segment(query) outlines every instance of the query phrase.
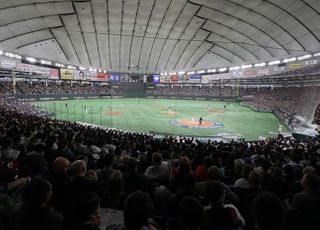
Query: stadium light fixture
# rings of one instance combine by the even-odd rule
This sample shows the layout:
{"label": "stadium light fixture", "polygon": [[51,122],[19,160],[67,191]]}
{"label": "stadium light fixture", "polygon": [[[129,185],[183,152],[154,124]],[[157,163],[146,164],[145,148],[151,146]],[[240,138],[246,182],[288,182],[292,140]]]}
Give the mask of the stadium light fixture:
{"label": "stadium light fixture", "polygon": [[314,57],[316,57],[320,56],[320,52],[313,54]]}
{"label": "stadium light fixture", "polygon": [[76,69],[76,67],[69,65],[66,67],[69,69]]}
{"label": "stadium light fixture", "polygon": [[247,64],[249,65],[242,65],[241,68],[242,69],[252,68],[252,64]]}
{"label": "stadium light fixture", "polygon": [[36,59],[32,57],[26,57],[26,61],[33,63],[37,62],[37,59]]}
{"label": "stadium light fixture", "polygon": [[86,68],[84,67],[79,67],[80,70],[86,70]]}
{"label": "stadium light fixture", "polygon": [[190,71],[188,72],[186,73],[188,74],[195,74],[195,71]]}
{"label": "stadium light fixture", "polygon": [[284,60],[281,62],[286,63],[292,62],[297,60],[297,58],[296,57],[291,57],[293,58],[282,59]]}
{"label": "stadium light fixture", "polygon": [[6,51],[5,56],[12,57],[14,56],[14,54],[7,52]]}
{"label": "stadium light fixture", "polygon": [[205,73],[205,70],[201,70],[196,72],[198,73],[196,74],[201,74]]}
{"label": "stadium light fixture", "polygon": [[312,55],[310,54],[306,54],[308,55],[304,55],[297,58],[297,60],[304,60],[312,57]]}
{"label": "stadium light fixture", "polygon": [[279,60],[274,60],[276,61],[272,61],[267,64],[269,65],[273,65],[280,64],[281,61]]}
{"label": "stadium light fixture", "polygon": [[184,73],[186,72],[182,71],[177,72],[181,75],[186,74]]}
{"label": "stadium light fixture", "polygon": [[233,66],[235,67],[230,67],[229,70],[239,70],[240,68],[240,66]]}
{"label": "stadium light fixture", "polygon": [[227,70],[227,68],[219,68],[218,70],[219,72],[223,72]]}
{"label": "stadium light fixture", "polygon": [[253,65],[255,66],[253,67],[262,67],[266,65],[266,63],[258,63]]}
{"label": "stadium light fixture", "polygon": [[21,59],[23,58],[19,55],[8,52],[6,52],[5,55],[6,56],[13,58]]}
{"label": "stadium light fixture", "polygon": [[52,65],[52,62],[44,60],[41,60],[40,63],[46,65]]}
{"label": "stadium light fixture", "polygon": [[55,66],[63,68],[66,66],[64,64],[56,63],[55,62]]}
{"label": "stadium light fixture", "polygon": [[210,73],[215,73],[216,71],[216,69],[208,69],[207,72]]}

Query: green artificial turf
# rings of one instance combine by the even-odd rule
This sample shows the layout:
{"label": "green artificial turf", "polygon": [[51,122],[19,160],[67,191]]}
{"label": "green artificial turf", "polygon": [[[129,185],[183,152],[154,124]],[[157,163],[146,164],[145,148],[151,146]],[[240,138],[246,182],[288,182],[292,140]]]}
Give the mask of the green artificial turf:
{"label": "green artificial turf", "polygon": [[[120,129],[125,131],[148,132],[152,131],[170,134],[204,136],[211,136],[223,133],[240,134],[242,138],[249,140],[257,139],[260,137],[274,137],[278,131],[279,124],[283,124],[271,113],[253,111],[252,109],[242,106],[238,103],[217,102],[209,101],[173,100],[149,99],[93,99],[91,100],[74,100],[62,101],[34,102],[35,105],[46,111],[53,112],[56,119],[76,121]],[[205,120],[208,120],[223,123],[223,127],[212,129],[198,129],[172,126],[168,121],[172,120],[187,119],[192,120],[192,117],[197,122],[201,116]],[[169,112],[169,107],[178,114],[172,115],[164,114],[161,112]],[[121,114],[112,116],[107,113],[121,113]],[[210,112],[207,110],[220,110],[216,112]],[[283,131],[288,131],[284,125],[283,126]],[[87,107],[87,113],[84,111]],[[224,108],[225,104],[228,107]]]}

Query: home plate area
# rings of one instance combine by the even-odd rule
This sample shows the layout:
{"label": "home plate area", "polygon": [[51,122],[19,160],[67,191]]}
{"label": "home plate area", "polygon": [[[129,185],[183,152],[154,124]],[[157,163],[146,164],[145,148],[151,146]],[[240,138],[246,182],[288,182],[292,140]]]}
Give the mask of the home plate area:
{"label": "home plate area", "polygon": [[211,120],[208,120],[204,119],[200,125],[199,121],[194,120],[190,119],[181,119],[177,120],[170,120],[169,123],[170,124],[177,127],[187,128],[198,129],[212,129],[219,128],[223,127],[223,123]]}

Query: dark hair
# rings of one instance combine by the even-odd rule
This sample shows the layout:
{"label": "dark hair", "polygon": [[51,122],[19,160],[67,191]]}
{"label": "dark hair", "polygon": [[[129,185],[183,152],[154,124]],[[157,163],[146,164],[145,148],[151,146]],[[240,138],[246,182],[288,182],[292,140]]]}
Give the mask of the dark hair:
{"label": "dark hair", "polygon": [[267,192],[262,192],[257,196],[253,202],[253,214],[258,225],[261,230],[272,230],[281,229],[284,219],[284,208],[282,204],[280,199],[275,195],[271,193]]}
{"label": "dark hair", "polygon": [[129,195],[125,201],[124,206],[124,211],[123,213],[125,226],[126,226],[128,230],[137,230],[141,228],[146,222],[148,218],[153,207],[152,201],[149,194],[144,192],[138,191],[136,191]]}
{"label": "dark hair", "polygon": [[315,190],[320,188],[320,181],[319,176],[318,176],[313,173],[308,173],[304,175],[304,183],[305,187],[306,187],[312,190]]}
{"label": "dark hair", "polygon": [[106,154],[103,159],[104,165],[104,166],[109,167],[113,164],[114,158],[113,154],[109,154],[111,153],[107,154]]}
{"label": "dark hair", "polygon": [[45,149],[45,145],[43,143],[40,143],[36,144],[36,145],[34,149],[36,152],[43,152]]}
{"label": "dark hair", "polygon": [[258,188],[260,186],[261,182],[261,177],[259,173],[255,171],[251,171],[249,174],[248,179],[250,186],[254,188]]}
{"label": "dark hair", "polygon": [[248,179],[250,172],[253,171],[253,167],[252,166],[248,164],[244,164],[243,166],[242,164],[242,169],[241,174],[244,179]]}
{"label": "dark hair", "polygon": [[180,201],[179,206],[179,213],[182,220],[185,225],[191,228],[195,228],[199,226],[200,226],[201,222],[202,222],[204,210],[203,207],[199,201],[195,198],[190,196],[186,196]]}
{"label": "dark hair", "polygon": [[23,203],[32,208],[34,208],[38,207],[49,198],[47,196],[51,189],[51,184],[46,180],[42,178],[37,178],[32,180],[26,185],[26,186],[23,191],[22,197]]}
{"label": "dark hair", "polygon": [[221,174],[220,169],[216,166],[210,166],[212,167],[208,168],[208,178],[210,181],[213,180],[219,180],[221,176]]}
{"label": "dark hair", "polygon": [[222,184],[220,182],[216,181],[212,181],[208,183],[206,191],[207,192],[207,196],[209,200],[210,203],[220,203],[220,201],[224,194],[224,188]]}
{"label": "dark hair", "polygon": [[128,167],[129,171],[134,171],[136,168],[138,164],[137,163],[137,159],[133,157],[129,157],[128,162]]}
{"label": "dark hair", "polygon": [[73,212],[78,221],[79,221],[82,223],[83,223],[89,220],[91,215],[95,214],[100,204],[100,199],[98,195],[94,193],[84,193],[77,198],[73,206]]}
{"label": "dark hair", "polygon": [[155,152],[152,154],[152,158],[153,162],[159,164],[160,163],[162,159],[162,155],[160,153],[156,152]]}
{"label": "dark hair", "polygon": [[204,158],[204,165],[205,165],[207,169],[213,165],[214,163],[214,159],[213,161],[212,157],[208,156]]}

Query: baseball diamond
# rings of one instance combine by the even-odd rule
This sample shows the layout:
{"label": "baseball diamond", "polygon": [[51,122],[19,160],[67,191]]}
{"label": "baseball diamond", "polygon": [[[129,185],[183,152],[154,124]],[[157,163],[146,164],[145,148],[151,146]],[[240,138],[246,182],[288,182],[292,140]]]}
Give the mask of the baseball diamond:
{"label": "baseball diamond", "polygon": [[[274,114],[266,112],[258,112],[234,102],[226,106],[226,102],[186,100],[145,99],[132,99],[105,99],[75,100],[47,102],[33,102],[36,106],[51,113],[56,119],[68,120],[98,125],[108,128],[113,128],[126,131],[150,133],[150,131],[175,135],[204,136],[212,136],[221,133],[236,134],[240,134],[242,139],[255,140],[261,137],[277,136],[278,128],[282,123]],[[203,117],[203,122],[199,126],[199,118]],[[284,124],[283,132],[289,131]],[[88,108],[88,114],[83,109],[84,107]],[[68,106],[64,106],[67,102]]]}

